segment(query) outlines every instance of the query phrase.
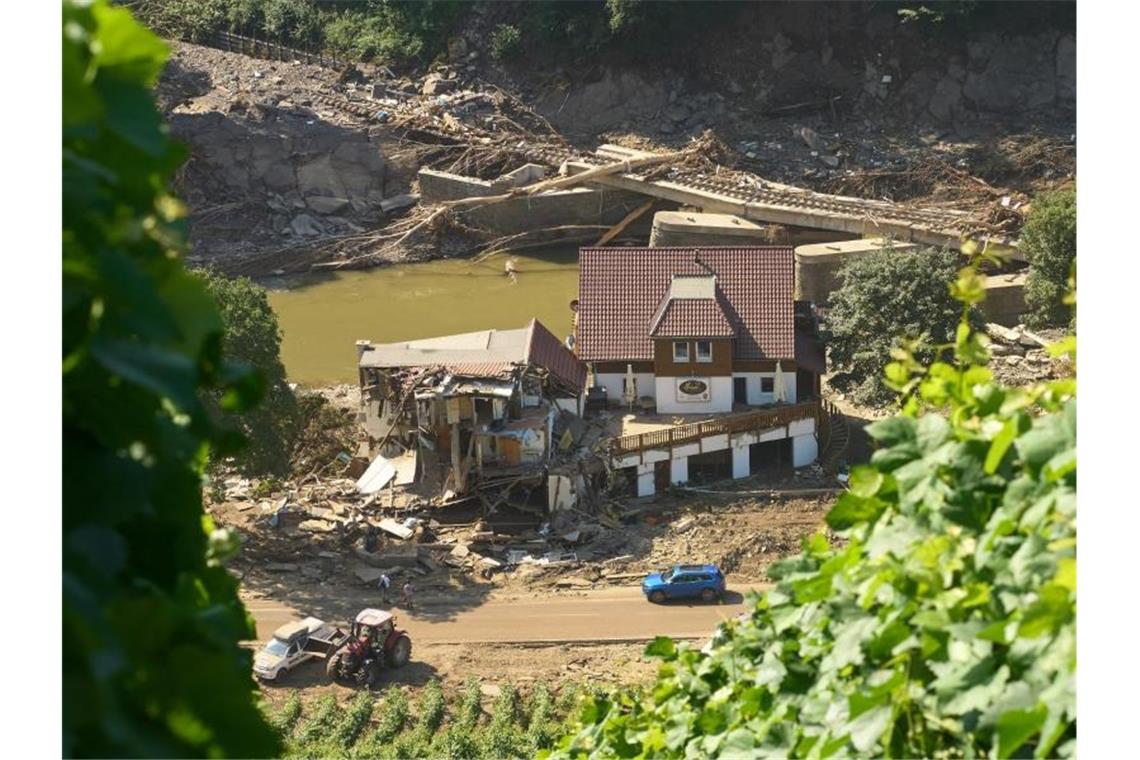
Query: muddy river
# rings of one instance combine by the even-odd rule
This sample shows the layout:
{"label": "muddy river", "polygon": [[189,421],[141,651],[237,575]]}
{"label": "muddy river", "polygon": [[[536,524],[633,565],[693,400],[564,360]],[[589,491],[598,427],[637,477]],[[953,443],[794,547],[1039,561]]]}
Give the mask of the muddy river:
{"label": "muddy river", "polygon": [[507,256],[500,255],[478,263],[468,260],[445,260],[380,268],[264,281],[283,333],[282,356],[290,381],[308,385],[357,382],[355,340],[389,342],[486,329],[522,327],[534,316],[561,338],[571,330],[569,303],[578,293],[577,248],[540,251],[531,255],[513,254],[517,276],[513,279],[504,273]]}

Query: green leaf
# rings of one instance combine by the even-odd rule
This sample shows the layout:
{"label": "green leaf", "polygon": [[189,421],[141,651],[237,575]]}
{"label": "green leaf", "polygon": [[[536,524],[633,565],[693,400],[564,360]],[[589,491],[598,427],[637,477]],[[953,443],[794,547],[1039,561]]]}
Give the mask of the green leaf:
{"label": "green leaf", "polygon": [[996,723],[997,747],[997,756],[1003,759],[1012,757],[1014,753],[1032,737],[1040,731],[1047,717],[1047,709],[1040,705],[1031,709],[1007,711],[998,717]]}
{"label": "green leaf", "polygon": [[1003,426],[1001,430],[992,440],[984,464],[984,469],[987,474],[992,474],[996,472],[1009,448],[1013,443],[1019,432],[1016,418],[1010,418]]}
{"label": "green leaf", "polygon": [[840,495],[835,505],[825,518],[827,523],[833,530],[843,530],[864,523],[872,522],[878,519],[886,507],[886,503],[875,497],[868,498],[862,497],[849,490]]}
{"label": "green leaf", "polygon": [[848,731],[852,744],[858,752],[865,754],[870,753],[874,747],[880,743],[892,725],[894,720],[893,709],[889,704],[865,712],[849,724]]}
{"label": "green leaf", "polygon": [[751,731],[741,728],[737,728],[728,733],[721,745],[720,756],[728,758],[735,757],[752,757],[755,746],[755,740]]}
{"label": "green leaf", "polygon": [[674,640],[665,636],[657,636],[654,640],[647,645],[645,651],[645,655],[649,657],[654,657],[669,661],[676,659],[677,653],[677,648]]}
{"label": "green leaf", "polygon": [[866,426],[865,431],[877,444],[883,447],[890,447],[905,443],[913,443],[916,438],[916,421],[910,418],[900,417],[893,417],[876,421]]}
{"label": "green leaf", "polygon": [[860,497],[867,498],[875,495],[884,482],[884,475],[872,467],[864,466],[857,466],[851,469],[848,488],[851,492]]}

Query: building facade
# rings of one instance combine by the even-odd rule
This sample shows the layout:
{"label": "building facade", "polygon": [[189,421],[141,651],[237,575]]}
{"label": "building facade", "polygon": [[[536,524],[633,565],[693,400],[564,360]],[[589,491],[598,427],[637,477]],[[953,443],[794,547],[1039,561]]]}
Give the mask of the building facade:
{"label": "building facade", "polygon": [[576,353],[593,369],[594,385],[604,387],[609,399],[636,402],[652,399],[657,412],[679,414],[727,413],[739,408],[795,402],[810,395],[815,386],[809,375],[806,389],[801,394],[793,298],[794,258],[790,247],[753,247],[745,248],[614,248],[582,249],[580,260],[580,285],[575,340]]}

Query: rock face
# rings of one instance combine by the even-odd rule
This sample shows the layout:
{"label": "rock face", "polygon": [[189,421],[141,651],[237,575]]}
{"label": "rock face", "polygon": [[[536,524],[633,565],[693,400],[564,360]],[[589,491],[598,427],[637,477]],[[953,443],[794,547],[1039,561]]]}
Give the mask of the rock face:
{"label": "rock face", "polygon": [[[189,144],[193,163],[198,177],[205,176],[206,182],[196,181],[190,192],[210,187],[212,203],[221,198],[241,199],[248,202],[296,208],[316,217],[349,213],[363,219],[379,218],[385,188],[386,164],[378,146],[369,140],[368,134],[323,123],[305,124],[303,130],[273,129],[231,114],[208,112],[199,114],[174,114],[170,119],[173,134]],[[305,222],[291,225],[295,235],[314,235],[314,225]]]}
{"label": "rock face", "polygon": [[599,80],[569,91],[550,91],[536,105],[536,109],[558,128],[574,132],[585,132],[618,128],[625,121],[654,118],[668,105],[668,93],[664,82],[650,82],[630,70],[616,71],[608,67]]}

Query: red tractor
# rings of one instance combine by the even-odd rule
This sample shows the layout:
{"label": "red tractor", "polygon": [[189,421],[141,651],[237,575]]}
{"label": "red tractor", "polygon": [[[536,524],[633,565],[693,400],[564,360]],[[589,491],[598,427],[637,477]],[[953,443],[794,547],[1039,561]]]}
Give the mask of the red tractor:
{"label": "red tractor", "polygon": [[361,611],[356,617],[346,642],[328,657],[326,670],[332,681],[347,682],[374,687],[378,682],[383,667],[398,668],[409,662],[411,651],[411,640],[405,631],[395,627],[395,618],[391,613],[369,608]]}

